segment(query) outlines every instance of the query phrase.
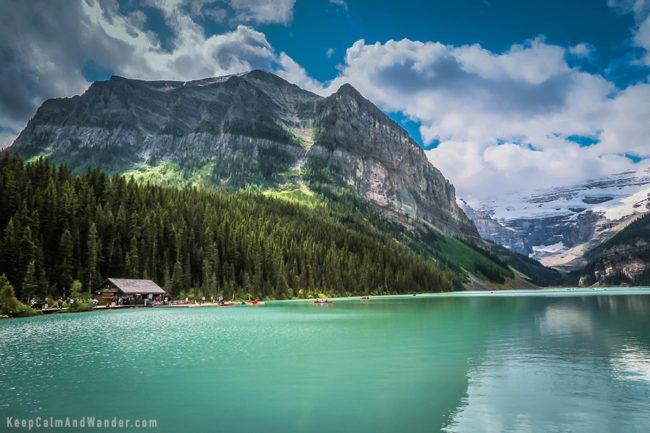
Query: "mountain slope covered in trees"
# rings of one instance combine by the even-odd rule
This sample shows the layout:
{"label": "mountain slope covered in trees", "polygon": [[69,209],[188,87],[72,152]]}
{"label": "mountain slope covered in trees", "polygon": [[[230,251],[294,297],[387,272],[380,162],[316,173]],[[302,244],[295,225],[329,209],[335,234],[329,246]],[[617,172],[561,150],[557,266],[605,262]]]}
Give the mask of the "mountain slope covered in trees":
{"label": "mountain slope covered in trees", "polygon": [[105,277],[151,278],[160,283],[173,297],[192,290],[208,295],[282,297],[366,293],[403,293],[419,291],[447,291],[461,288],[466,276],[458,264],[488,279],[499,282],[512,275],[512,271],[466,244],[436,231],[413,233],[354,202],[334,198],[310,207],[248,191],[233,192],[192,188],[173,188],[141,183],[116,175],[111,177],[96,170],[73,176],[67,168],[53,166],[43,159],[27,164],[11,154],[0,155],[0,274],[5,272],[20,298],[54,296],[69,292],[74,279],[82,281],[86,289],[92,289]]}

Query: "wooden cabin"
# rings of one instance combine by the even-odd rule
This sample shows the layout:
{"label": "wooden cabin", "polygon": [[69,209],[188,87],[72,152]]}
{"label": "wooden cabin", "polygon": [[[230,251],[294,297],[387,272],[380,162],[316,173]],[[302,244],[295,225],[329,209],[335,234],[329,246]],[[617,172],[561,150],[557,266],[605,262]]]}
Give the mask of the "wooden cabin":
{"label": "wooden cabin", "polygon": [[166,292],[151,280],[133,279],[126,279],[108,278],[101,284],[95,292],[96,298],[99,305],[109,305],[121,298],[126,305],[143,305],[146,299],[152,300],[163,297]]}

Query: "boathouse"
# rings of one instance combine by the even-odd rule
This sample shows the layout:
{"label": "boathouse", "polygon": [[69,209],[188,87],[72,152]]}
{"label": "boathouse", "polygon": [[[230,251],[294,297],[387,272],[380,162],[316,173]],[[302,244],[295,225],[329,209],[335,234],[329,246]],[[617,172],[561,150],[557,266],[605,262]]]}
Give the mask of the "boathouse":
{"label": "boathouse", "polygon": [[100,285],[96,291],[96,299],[100,305],[108,305],[121,299],[126,303],[130,305],[143,305],[147,299],[154,300],[165,295],[165,291],[151,280],[133,279],[126,279],[108,278]]}

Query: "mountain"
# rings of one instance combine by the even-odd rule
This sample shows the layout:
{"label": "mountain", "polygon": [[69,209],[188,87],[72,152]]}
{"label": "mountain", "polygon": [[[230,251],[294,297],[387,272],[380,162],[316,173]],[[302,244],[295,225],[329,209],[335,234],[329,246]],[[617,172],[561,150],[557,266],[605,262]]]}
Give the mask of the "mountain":
{"label": "mountain", "polygon": [[347,228],[397,242],[419,255],[434,259],[470,288],[481,289],[553,284],[556,276],[554,272],[525,257],[483,242],[474,224],[457,204],[454,187],[427,159],[423,151],[405,131],[347,83],[326,98],[304,90],[268,72],[252,71],[247,73],[186,82],[133,80],[120,77],[94,83],[80,96],[47,100],[8,150],[29,162],[44,156],[50,162],[66,165],[76,174],[92,168],[164,186],[195,185],[234,191],[244,190],[330,212]]}
{"label": "mountain", "polygon": [[309,194],[313,188],[333,185],[350,189],[373,204],[384,216],[407,227],[423,224],[470,243],[480,244],[480,237],[474,225],[456,203],[454,187],[428,162],[422,150],[403,129],[349,85],[344,85],[335,93],[325,98],[306,91],[270,73],[258,71],[188,82],[168,81],[145,81],[114,77],[107,81],[94,83],[81,96],[46,100],[9,149],[26,160],[45,155],[52,162],[66,164],[77,172],[93,166],[110,173],[122,173],[160,182],[216,185],[234,189],[253,184],[272,190],[293,189]]}
{"label": "mountain", "polygon": [[650,285],[650,215],[645,215],[637,219],[610,239],[599,245],[587,253],[586,258],[588,262],[584,269],[578,273],[579,277],[578,282],[579,286],[638,285]]}
{"label": "mountain", "polygon": [[611,238],[637,218],[650,210],[650,169],[644,168],[635,171],[630,171],[572,186],[537,191],[531,194],[513,194],[485,200],[471,205],[463,200],[459,201],[466,213],[475,223],[482,236],[510,249],[538,260],[544,265],[570,271],[580,269],[587,264],[589,251]]}

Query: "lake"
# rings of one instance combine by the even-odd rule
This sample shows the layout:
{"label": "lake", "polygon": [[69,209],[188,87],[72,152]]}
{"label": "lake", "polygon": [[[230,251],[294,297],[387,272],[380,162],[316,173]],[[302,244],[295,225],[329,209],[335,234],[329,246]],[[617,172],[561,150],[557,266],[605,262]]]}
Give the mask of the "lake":
{"label": "lake", "polygon": [[650,432],[650,298],[648,290],[623,291],[552,291],[483,295],[397,297],[375,298],[368,302],[338,300],[331,306],[317,306],[307,302],[274,302],[258,307],[167,309],[140,309],[57,315],[0,321],[0,420],[4,429],[6,417],[41,418],[156,419],[156,432],[375,432]]}

